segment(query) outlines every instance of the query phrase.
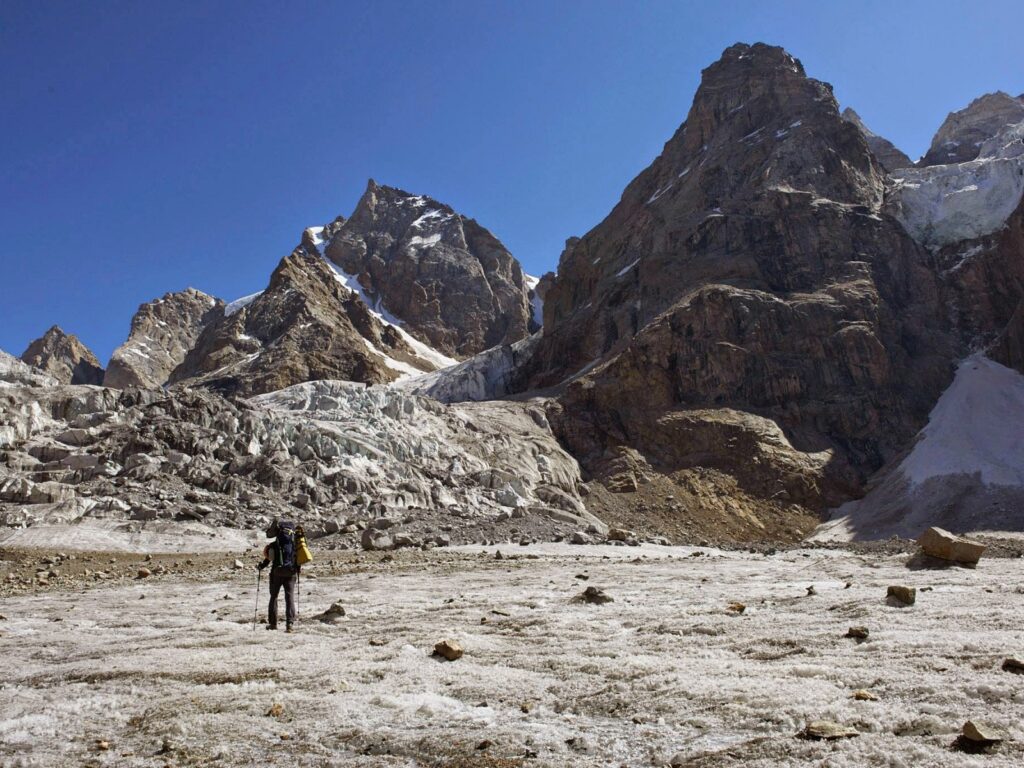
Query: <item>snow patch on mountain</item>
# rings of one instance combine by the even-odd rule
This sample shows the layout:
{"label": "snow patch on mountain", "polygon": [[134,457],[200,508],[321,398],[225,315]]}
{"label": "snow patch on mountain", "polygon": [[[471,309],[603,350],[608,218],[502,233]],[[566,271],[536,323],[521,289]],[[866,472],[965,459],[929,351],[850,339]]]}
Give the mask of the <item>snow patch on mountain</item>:
{"label": "snow patch on mountain", "polygon": [[249,295],[244,296],[229,303],[225,306],[224,313],[226,317],[234,315],[242,309],[250,304],[258,298],[264,292],[260,291]]}
{"label": "snow patch on mountain", "polygon": [[931,524],[959,531],[1024,531],[1024,420],[1024,376],[978,353],[963,360],[952,383],[937,402],[910,453],[863,498],[843,505],[816,535],[817,539],[881,538],[892,534],[915,537]]}

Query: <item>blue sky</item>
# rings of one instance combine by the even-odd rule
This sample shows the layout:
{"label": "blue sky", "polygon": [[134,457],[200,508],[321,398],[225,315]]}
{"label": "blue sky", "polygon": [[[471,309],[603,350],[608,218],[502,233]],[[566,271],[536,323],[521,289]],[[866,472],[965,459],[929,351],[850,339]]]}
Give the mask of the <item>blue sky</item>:
{"label": "blue sky", "polygon": [[192,2],[4,2],[0,14],[0,348],[17,355],[53,322],[78,335],[105,361],[125,336],[138,303],[190,285],[229,300],[263,288],[276,262],[297,243],[303,228],[351,211],[368,178],[438,198],[489,227],[533,274],[554,268],[565,238],[584,233],[606,215],[628,181],[651,161],[685,117],[702,70],[736,41],[780,44],[801,59],[810,75],[832,83],[841,104],[853,106],[871,127],[917,158],[946,114],[995,89],[1024,93],[1024,2],[994,2],[558,2]]}

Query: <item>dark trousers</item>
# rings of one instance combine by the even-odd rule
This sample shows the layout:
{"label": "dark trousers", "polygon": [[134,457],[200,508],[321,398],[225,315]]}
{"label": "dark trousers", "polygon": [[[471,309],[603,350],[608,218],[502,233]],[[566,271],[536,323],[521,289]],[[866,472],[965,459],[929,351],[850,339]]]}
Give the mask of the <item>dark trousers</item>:
{"label": "dark trousers", "polygon": [[287,625],[292,625],[295,620],[297,603],[296,596],[297,572],[290,568],[276,567],[271,570],[269,583],[270,589],[270,595],[268,611],[268,622],[271,627],[276,627],[278,614],[277,609],[279,591],[284,588],[286,608],[286,617]]}

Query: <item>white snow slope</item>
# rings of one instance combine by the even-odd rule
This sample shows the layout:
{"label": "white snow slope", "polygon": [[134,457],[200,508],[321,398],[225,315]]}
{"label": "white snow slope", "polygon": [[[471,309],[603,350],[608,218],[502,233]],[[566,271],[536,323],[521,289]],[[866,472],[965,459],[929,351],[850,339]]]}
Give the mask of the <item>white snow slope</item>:
{"label": "white snow slope", "polygon": [[976,238],[997,231],[1018,206],[1024,193],[1024,122],[1010,127],[982,145],[978,159],[964,163],[900,169],[891,174],[895,186],[890,197],[895,207],[895,213],[910,234],[923,245],[935,248],[963,240]]}
{"label": "white snow slope", "polygon": [[910,453],[863,499],[844,504],[816,535],[820,538],[878,538],[894,534],[915,537],[930,525],[940,525],[955,530],[1024,531],[1024,428],[1024,376],[977,353],[962,361],[952,384],[939,399]]}
{"label": "white snow slope", "polygon": [[[161,576],[116,587],[6,599],[0,646],[6,665],[0,692],[0,765],[55,768],[75,766],[293,765],[326,767],[523,766],[545,768],[666,766],[676,752],[697,766],[828,766],[832,768],[1010,768],[1024,760],[1024,688],[1019,677],[1000,670],[1001,659],[1024,650],[1024,629],[1017,617],[1024,573],[1015,559],[984,560],[978,570],[908,571],[900,557],[870,557],[828,551],[788,552],[771,557],[707,550],[698,558],[688,549],[545,546],[520,550],[539,560],[435,551],[426,563],[363,558],[346,576],[314,579],[316,565],[303,572],[300,630],[294,634],[251,629],[256,588],[253,571],[226,572],[223,582],[197,583]],[[968,755],[949,749],[964,722],[975,717],[1005,731],[1009,740],[993,755]],[[857,728],[858,738],[815,743],[794,736],[810,720],[821,718]],[[887,584],[931,587],[908,609],[885,604]],[[570,602],[587,584],[604,588],[616,601],[603,607]],[[464,647],[465,657],[451,664],[430,657],[433,644],[451,638]],[[311,617],[339,599],[349,614],[337,624],[322,624]],[[851,624],[868,626],[871,638],[860,644],[843,636]],[[852,692],[870,688],[878,701],[854,701]],[[726,610],[732,600],[747,605],[741,616]],[[280,717],[267,716],[275,703],[283,707]]]}

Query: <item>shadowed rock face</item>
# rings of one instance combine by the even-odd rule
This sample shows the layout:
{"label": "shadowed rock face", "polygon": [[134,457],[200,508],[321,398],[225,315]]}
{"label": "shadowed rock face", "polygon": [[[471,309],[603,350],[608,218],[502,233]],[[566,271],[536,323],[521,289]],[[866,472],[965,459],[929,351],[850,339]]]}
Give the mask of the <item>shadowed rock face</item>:
{"label": "shadowed rock face", "polygon": [[871,131],[856,112],[851,108],[845,108],[841,115],[843,119],[857,126],[861,131],[869,147],[886,171],[892,171],[896,169],[908,167],[914,165],[909,157],[888,140]]}
{"label": "shadowed rock face", "polygon": [[73,384],[100,385],[103,380],[104,372],[95,356],[76,336],[67,334],[59,326],[53,326],[41,337],[33,341],[22,355],[21,360],[51,375],[62,383]]}
{"label": "shadowed rock face", "polygon": [[267,289],[242,309],[211,324],[171,377],[172,382],[206,386],[222,392],[245,395],[274,391],[300,382],[322,379],[339,379],[372,384],[393,381],[399,374],[388,362],[406,363],[411,370],[432,371],[432,366],[420,359],[394,326],[381,323],[357,295],[344,286],[324,259],[301,246],[282,261],[272,275]]}
{"label": "shadowed rock face", "polygon": [[530,293],[520,266],[498,239],[477,222],[428,197],[412,195],[399,189],[378,185],[371,180],[350,219],[324,232],[324,255],[348,274],[355,275],[367,294],[381,309],[399,318],[410,333],[448,356],[468,356],[497,345],[518,341],[532,333]]}
{"label": "shadowed rock face", "polygon": [[154,388],[165,384],[174,370],[184,359],[206,326],[223,315],[223,302],[193,288],[189,288],[181,292],[165,294],[162,298],[141,305],[132,320],[128,340],[114,351],[103,380],[104,386],[119,388],[135,387]]}
{"label": "shadowed rock face", "polygon": [[[543,337],[529,362],[530,387],[565,386],[553,423],[573,452],[594,476],[669,474],[698,466],[723,469],[768,509],[789,504],[819,510],[851,493],[919,428],[951,374],[952,350],[931,257],[882,208],[885,174],[858,127],[840,117],[830,86],[807,77],[800,63],[780,48],[736,45],[705,71],[687,120],[665,146],[661,155],[626,188],[621,200],[605,220],[584,237],[567,243],[555,281],[546,293]],[[747,417],[753,413],[782,428],[788,443],[783,449],[769,437],[771,430]]]}
{"label": "shadowed rock face", "polygon": [[929,150],[920,162],[919,166],[930,166],[965,162],[977,158],[983,144],[998,134],[1009,125],[1024,122],[1024,99],[1013,97],[1003,92],[995,92],[976,99],[963,109],[949,114],[934,137]]}

